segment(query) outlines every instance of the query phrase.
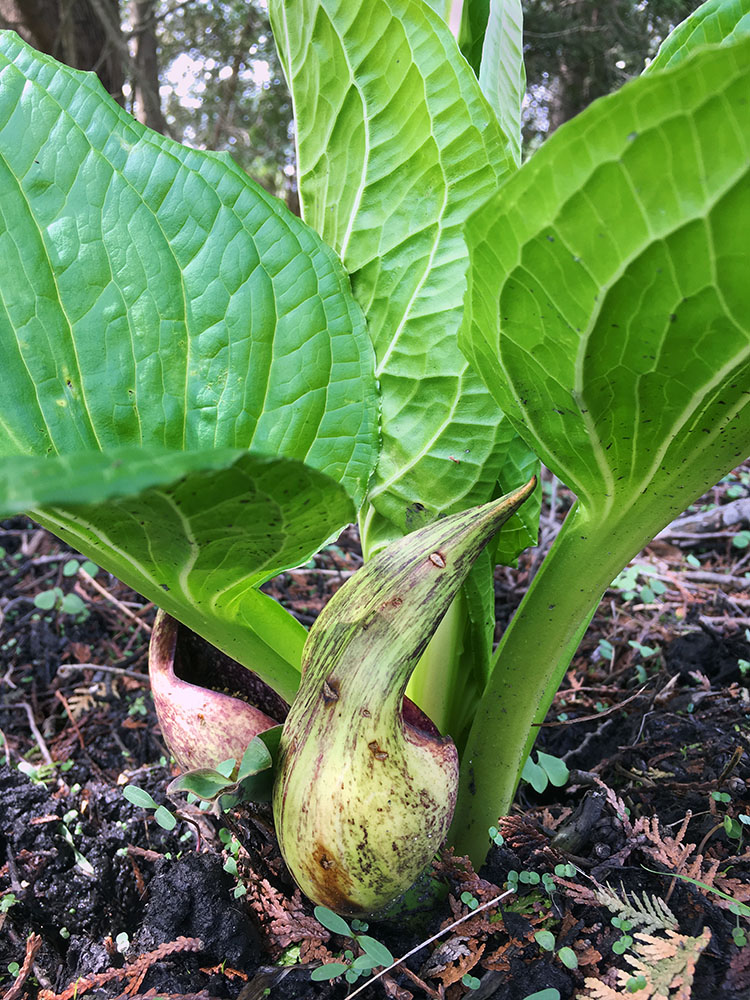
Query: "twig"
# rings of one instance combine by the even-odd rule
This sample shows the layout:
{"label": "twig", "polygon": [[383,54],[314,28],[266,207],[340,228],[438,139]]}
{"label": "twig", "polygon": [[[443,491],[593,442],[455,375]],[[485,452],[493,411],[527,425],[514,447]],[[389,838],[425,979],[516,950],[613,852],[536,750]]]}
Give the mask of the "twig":
{"label": "twig", "polygon": [[412,949],[390,965],[372,977],[350,994],[348,1000],[352,999],[383,976],[390,972],[413,955],[454,929],[460,924],[495,905],[501,900],[514,893],[515,889],[509,889],[485,903],[470,911]]}
{"label": "twig", "polygon": [[60,690],[55,690],[55,696],[61,703],[76,734],[78,738],[81,749],[85,749],[85,743],[79,727],[72,713],[67,700]]}
{"label": "twig", "polygon": [[99,671],[128,677],[139,681],[145,684],[149,684],[150,682],[148,675],[143,673],[125,668],[89,663],[76,663],[74,664],[62,664],[58,666],[57,674],[65,677],[76,671],[88,670]]}
{"label": "twig", "polygon": [[34,736],[42,756],[46,763],[51,766],[54,766],[54,762],[50,754],[44,739],[35,722],[31,706],[26,701],[21,703],[5,706],[11,708],[25,709],[27,715],[31,731]]}
{"label": "twig", "polygon": [[694,570],[690,571],[681,571],[684,578],[698,582],[717,583],[721,585],[734,584],[741,586],[743,588],[750,586],[750,580],[745,577],[740,577],[724,573],[714,572],[702,570]]}
{"label": "twig", "polygon": [[562,721],[550,722],[532,723],[536,727],[546,727],[569,726],[578,723],[590,721],[603,718],[623,708],[629,703],[640,696],[647,689],[648,683],[633,694],[621,702],[605,710],[584,716]]}
{"label": "twig", "polygon": [[152,628],[135,614],[116,598],[104,587],[82,568],[80,568],[78,573],[82,580],[89,584],[103,596],[108,601],[116,607],[127,617],[132,620],[148,634],[151,634]]}
{"label": "twig", "polygon": [[42,942],[41,936],[34,933],[31,933],[26,942],[26,951],[23,964],[14,983],[5,994],[3,1000],[16,1000],[22,996],[22,990],[25,982],[30,973],[35,956]]}

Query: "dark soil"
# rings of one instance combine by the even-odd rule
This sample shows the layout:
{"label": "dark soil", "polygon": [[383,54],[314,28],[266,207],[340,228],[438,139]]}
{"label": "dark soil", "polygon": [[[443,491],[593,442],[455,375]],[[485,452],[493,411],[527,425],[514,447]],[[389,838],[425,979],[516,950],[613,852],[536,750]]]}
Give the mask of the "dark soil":
{"label": "dark soil", "polygon": [[[431,892],[414,911],[388,921],[371,921],[368,932],[399,957],[459,918],[466,919],[357,996],[363,997],[523,1000],[537,990],[556,989],[562,999],[612,997],[737,1000],[750,999],[750,918],[731,909],[750,903],[750,636],[747,524],[714,517],[748,494],[749,469],[743,468],[706,498],[707,512],[675,522],[637,561],[643,569],[636,583],[608,591],[540,734],[537,747],[566,761],[571,775],[566,785],[538,793],[523,782],[513,814],[499,823],[499,840],[479,873],[449,852],[435,863]],[[93,581],[68,565],[75,554],[23,517],[0,524],[0,962],[0,996],[71,1000],[75,997],[344,998],[367,980],[312,982],[311,970],[358,946],[325,930],[294,886],[278,853],[268,806],[241,806],[220,815],[164,793],[173,773],[155,718],[146,675],[147,645],[154,609],[101,570]],[[309,567],[283,575],[268,588],[307,624],[360,561],[355,533],[349,530]],[[517,571],[497,571],[499,619],[508,619],[538,558],[530,552]],[[126,783],[143,788],[177,820],[170,830],[122,794]],[[83,612],[38,608],[34,599],[55,587],[82,599]],[[551,487],[542,523],[547,545],[570,498]],[[510,883],[516,890],[483,911],[476,907],[499,896]]]}

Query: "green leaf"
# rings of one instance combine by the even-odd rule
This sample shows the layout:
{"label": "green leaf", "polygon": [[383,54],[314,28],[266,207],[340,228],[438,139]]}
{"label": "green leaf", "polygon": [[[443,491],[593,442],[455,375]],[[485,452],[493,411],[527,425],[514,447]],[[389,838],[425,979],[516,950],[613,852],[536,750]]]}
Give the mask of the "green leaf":
{"label": "green leaf", "polygon": [[76,593],[68,593],[63,596],[61,603],[61,610],[64,614],[75,615],[79,615],[86,611],[86,604]]}
{"label": "green leaf", "polygon": [[155,809],[154,818],[160,827],[168,831],[175,828],[177,820],[174,814],[165,807],[160,805]]}
{"label": "green leaf", "polygon": [[257,737],[264,743],[270,754],[272,759],[272,767],[276,762],[281,738],[283,731],[283,725],[278,725],[262,732]]}
{"label": "green leaf", "polygon": [[[287,614],[268,610],[266,598],[248,592],[281,569],[304,560],[357,511],[376,455],[376,396],[372,349],[346,276],[335,256],[313,232],[241,172],[228,156],[187,149],[143,127],[105,95],[96,78],[64,67],[5,32],[0,39],[0,342],[5,387],[0,402],[0,509],[5,515],[23,509],[223,649],[271,679],[288,666],[280,686],[293,695],[303,631]],[[182,482],[180,506],[165,487]],[[282,654],[272,652],[279,636]]]}
{"label": "green leaf", "polygon": [[644,72],[651,73],[673,67],[692,54],[701,46],[715,44],[731,44],[750,33],[750,0],[709,0],[695,11],[673,31],[663,42],[656,56]]}
{"label": "green leaf", "polygon": [[157,804],[151,795],[146,790],[134,785],[126,785],[123,789],[123,795],[128,801],[137,806],[142,808],[151,809],[157,808]]}
{"label": "green leaf", "polygon": [[534,933],[534,937],[539,947],[546,951],[550,951],[554,950],[556,941],[553,933],[546,930],[540,930]]}
{"label": "green leaf", "polygon": [[[489,195],[513,165],[504,134],[446,24],[426,4],[405,0],[356,0],[345,5],[333,0],[273,0],[269,5],[274,33],[294,100],[301,202],[305,218],[341,256],[352,277],[353,292],[365,311],[376,355],[382,400],[380,461],[369,494],[371,508],[362,519],[363,545],[368,556],[387,542],[439,516],[491,499],[510,435],[501,413],[456,346],[467,260],[461,229],[471,207]],[[510,476],[499,484],[505,493],[525,481]]]}
{"label": "green leaf", "polygon": [[627,517],[635,549],[750,452],[750,413],[746,388],[750,356],[750,293],[746,226],[736,224],[750,213],[750,101],[750,43],[703,51],[673,71],[645,76],[597,103],[554,135],[467,224],[472,264],[462,345],[519,431],[559,477],[579,495],[582,518],[588,523]]}
{"label": "green leaf", "polygon": [[467,0],[462,6],[460,27],[458,37],[459,48],[478,78],[480,72],[482,53],[487,25],[490,14],[490,0]]}
{"label": "green leaf", "polygon": [[249,776],[254,775],[272,766],[272,757],[267,746],[257,735],[248,746],[244,754],[240,763],[237,775],[237,780],[240,781]]}
{"label": "green leaf", "polygon": [[350,938],[354,936],[352,930],[344,919],[325,906],[316,906],[314,909],[314,916],[325,928],[333,933]]}
{"label": "green leaf", "polygon": [[236,787],[237,782],[226,776],[217,770],[206,768],[197,768],[185,772],[170,782],[166,791],[170,795],[180,792],[189,792],[201,799],[212,800]]}
{"label": "green leaf", "polygon": [[548,776],[545,770],[538,764],[533,761],[531,757],[528,757],[524,764],[521,776],[526,781],[531,784],[535,791],[540,794],[545,791],[549,782]]}
{"label": "green leaf", "polygon": [[575,951],[571,948],[566,946],[559,949],[557,955],[560,960],[567,968],[572,970],[578,968],[578,959]]}
{"label": "green leaf", "polygon": [[50,610],[55,607],[58,600],[62,598],[62,591],[58,588],[54,588],[38,593],[34,598],[34,605],[41,610]]}
{"label": "green leaf", "polygon": [[389,966],[394,963],[394,958],[389,949],[384,945],[369,935],[364,934],[357,937],[358,942],[369,958],[371,958],[376,966]]}
{"label": "green leaf", "polygon": [[345,973],[350,967],[342,963],[334,962],[317,967],[311,971],[310,978],[314,981],[326,981],[337,977]]}
{"label": "green leaf", "polygon": [[[299,681],[298,664],[306,632],[288,613],[256,588],[282,566],[297,565],[354,513],[348,497],[332,481],[300,463],[239,452],[173,453],[127,449],[118,456],[84,455],[79,463],[79,479],[69,485],[74,497],[86,490],[96,491],[97,503],[68,503],[42,507],[25,505],[39,521],[79,550],[97,554],[98,563],[238,661],[245,663],[291,699]],[[114,464],[116,477],[122,467],[134,470],[129,482],[140,490],[135,496],[113,497],[102,503],[112,487],[108,469]],[[50,459],[35,479],[53,491],[56,465],[68,465],[68,459]],[[171,470],[189,470],[194,463],[199,469],[163,486],[148,486]],[[14,457],[3,464],[18,471],[9,478],[18,488],[23,474],[22,463],[35,463],[34,459]]]}
{"label": "green leaf", "polygon": [[523,14],[520,0],[491,0],[482,53],[479,80],[482,89],[494,111],[506,137],[515,166],[521,166],[521,109],[526,86],[525,66],[523,56]]}
{"label": "green leaf", "polygon": [[545,772],[551,784],[557,787],[561,787],[565,785],[569,778],[569,769],[563,760],[557,757],[538,751],[537,758],[539,764]]}

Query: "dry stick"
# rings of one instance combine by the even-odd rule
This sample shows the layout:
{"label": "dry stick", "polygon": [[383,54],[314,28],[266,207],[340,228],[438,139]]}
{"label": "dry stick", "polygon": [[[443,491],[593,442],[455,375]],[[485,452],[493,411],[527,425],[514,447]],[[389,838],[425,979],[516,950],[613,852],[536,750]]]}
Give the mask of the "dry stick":
{"label": "dry stick", "polygon": [[69,705],[65,697],[60,690],[55,690],[55,696],[61,703],[72,726],[78,738],[81,749],[85,749],[85,743],[79,727],[73,715]]}
{"label": "dry stick", "polygon": [[348,1000],[351,1000],[376,981],[391,971],[412,956],[461,924],[487,909],[495,905],[500,901],[510,895],[514,894],[515,889],[509,889],[485,903],[477,907],[455,921],[405,954],[386,968],[382,970],[349,995]]}
{"label": "dry stick", "polygon": [[11,708],[25,709],[27,715],[31,731],[34,736],[42,756],[48,765],[54,766],[54,762],[50,754],[43,737],[35,722],[31,706],[26,701],[21,703],[5,706]]}
{"label": "dry stick", "polygon": [[150,683],[148,675],[137,671],[111,666],[102,665],[93,663],[77,663],[73,664],[62,664],[58,666],[57,673],[65,677],[76,671],[88,670],[101,671],[131,678],[146,684]]}
{"label": "dry stick", "polygon": [[140,626],[146,633],[150,635],[152,630],[150,626],[143,621],[122,603],[111,594],[89,574],[81,568],[79,574],[83,581],[91,585],[108,601],[118,608],[121,612]]}
{"label": "dry stick", "polygon": [[569,726],[575,724],[603,718],[622,709],[627,704],[640,696],[646,689],[650,685],[646,684],[629,697],[605,710],[588,715],[562,721],[532,723],[536,727],[546,727]]}

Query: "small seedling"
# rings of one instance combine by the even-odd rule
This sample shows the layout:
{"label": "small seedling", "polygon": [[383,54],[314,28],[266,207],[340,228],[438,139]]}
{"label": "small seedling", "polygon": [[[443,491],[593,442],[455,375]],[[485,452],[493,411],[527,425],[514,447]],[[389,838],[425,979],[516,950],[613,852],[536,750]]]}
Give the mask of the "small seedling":
{"label": "small seedling", "polygon": [[[611,587],[620,591],[623,598],[627,603],[637,597],[643,604],[651,604],[655,602],[658,596],[662,595],[667,589],[665,584],[655,576],[654,570],[647,566],[640,564],[635,564],[628,567],[619,574],[612,583]],[[645,582],[640,582],[642,577]]]}
{"label": "small seedling", "polygon": [[79,570],[83,570],[88,576],[95,577],[99,571],[99,567],[91,561],[87,560],[80,562],[76,559],[69,559],[63,566],[62,572],[64,577],[71,577],[77,575]]}
{"label": "small seedling", "polygon": [[540,930],[534,933],[535,941],[543,951],[554,951],[555,945],[556,943],[554,934],[547,930]]}
{"label": "small seedling", "polygon": [[[556,939],[554,934],[550,930],[543,929],[535,932],[534,937],[539,947],[544,951],[555,953],[556,945]],[[564,966],[572,970],[578,968],[578,960],[576,955],[572,948],[565,946],[556,951],[556,954]]]}
{"label": "small seedling", "polygon": [[162,828],[168,831],[175,828],[177,821],[175,815],[167,808],[156,803],[152,796],[146,790],[134,785],[127,785],[123,790],[123,796],[131,803],[142,808],[154,810],[154,819]]}
{"label": "small seedling", "polygon": [[611,661],[615,654],[615,649],[611,642],[605,639],[600,639],[596,651],[601,658]]}
{"label": "small seedling", "polygon": [[497,846],[502,846],[504,843],[504,839],[502,835],[499,831],[497,827],[491,826],[488,831],[489,836],[493,843]]}
{"label": "small seedling", "polygon": [[80,621],[84,620],[88,615],[88,610],[84,601],[75,593],[64,593],[60,587],[55,587],[38,593],[34,598],[34,604],[38,609],[46,611],[56,610],[63,614],[74,616]]}
{"label": "small seedling", "polygon": [[131,703],[128,709],[128,716],[134,716],[138,715],[142,716],[146,716],[148,712],[145,702],[145,695],[138,695]]}
{"label": "small seedling", "polygon": [[659,647],[652,647],[645,645],[631,639],[628,644],[634,649],[645,659],[652,657],[659,652]]}
{"label": "small seedling", "polygon": [[356,957],[350,949],[345,950],[342,956],[343,961],[324,964],[313,970],[310,977],[315,981],[327,981],[343,975],[348,983],[355,983],[360,976],[365,975],[379,967],[386,967],[394,964],[394,959],[388,948],[364,932],[368,929],[368,925],[361,920],[353,920],[350,926],[343,918],[324,906],[315,906],[314,913],[316,919],[327,929],[333,933],[354,940],[360,947],[362,954]]}
{"label": "small seedling", "polygon": [[481,985],[481,980],[474,976],[469,973],[465,973],[462,978],[461,981],[463,985],[472,990],[478,989]]}
{"label": "small seedling", "polygon": [[623,918],[615,917],[611,917],[611,924],[622,932],[622,936],[612,944],[612,949],[615,954],[622,955],[633,943],[633,939],[629,932],[632,928],[632,923]]}
{"label": "small seedling", "polygon": [[239,801],[270,801],[274,774],[273,767],[282,728],[278,726],[261,733],[250,742],[238,764],[234,757],[223,761],[214,768],[197,768],[184,773],[170,783],[167,790],[168,794],[184,791],[208,803],[219,798],[223,808],[227,808]]}
{"label": "small seedling", "polygon": [[[240,843],[227,829],[223,828],[219,832],[220,839],[229,855],[223,864],[223,869],[235,878],[239,880],[238,861],[240,849]],[[247,888],[240,880],[233,890],[233,898],[239,898],[243,896],[247,893]]]}
{"label": "small seedling", "polygon": [[634,976],[629,978],[626,984],[626,988],[630,993],[634,993],[646,987],[647,983],[645,976],[639,974],[638,976]]}
{"label": "small seedling", "polygon": [[0,899],[0,914],[4,914],[8,912],[12,906],[19,902],[19,900],[13,892],[7,892]]}
{"label": "small seedling", "polygon": [[529,755],[524,766],[521,777],[529,783],[537,793],[543,793],[549,784],[558,787],[564,786],[569,779],[569,769],[563,760],[540,751],[536,751],[537,763]]}
{"label": "small seedling", "polygon": [[477,899],[472,893],[468,891],[463,891],[460,897],[461,901],[471,910],[473,910],[477,908],[479,904]]}

